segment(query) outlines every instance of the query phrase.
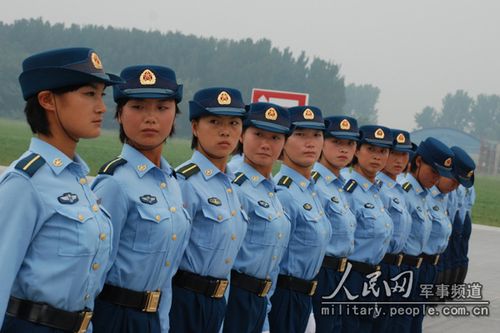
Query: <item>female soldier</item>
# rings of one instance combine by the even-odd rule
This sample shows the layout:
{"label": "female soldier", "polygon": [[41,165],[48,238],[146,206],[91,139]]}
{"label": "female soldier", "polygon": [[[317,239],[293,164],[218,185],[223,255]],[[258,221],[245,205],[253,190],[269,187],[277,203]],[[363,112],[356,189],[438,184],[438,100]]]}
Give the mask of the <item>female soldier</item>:
{"label": "female soldier", "polygon": [[19,78],[24,98],[27,102],[25,109],[27,120],[36,138],[32,138],[29,150],[10,166],[0,178],[0,208],[2,212],[0,239],[0,256],[2,260],[2,268],[0,272],[0,322],[1,332],[85,332],[90,322],[94,300],[102,286],[100,282],[104,274],[110,253],[111,225],[109,218],[100,208],[95,197],[87,183],[88,166],[75,152],[79,138],[93,138],[99,136],[104,113],[106,109],[102,98],[105,86],[122,82],[118,77],[104,72],[101,61],[94,50],[87,48],[68,48],[48,51],[31,56],[23,62],[23,71]]}
{"label": "female soldier", "polygon": [[315,292],[317,281],[313,279],[318,273],[322,263],[326,248],[331,236],[331,225],[326,217],[313,179],[311,175],[312,169],[320,154],[323,144],[323,137],[324,123],[321,112],[318,108],[311,106],[302,106],[289,108],[292,125],[291,135],[287,138],[283,151],[283,164],[279,172],[274,178],[278,184],[278,196],[291,223],[291,229],[290,240],[281,263],[276,289],[271,299],[272,306],[269,315],[270,332],[304,332],[312,309],[312,297]]}
{"label": "female soldier", "polygon": [[[392,289],[395,283],[391,279],[397,277],[401,272],[400,267],[402,262],[403,256],[401,252],[408,238],[411,228],[411,217],[407,209],[402,187],[397,181],[397,177],[401,174],[406,171],[409,163],[409,155],[413,153],[410,135],[407,131],[392,129],[393,143],[387,162],[383,170],[376,177],[381,183],[380,195],[386,210],[389,214],[393,222],[393,233],[387,251],[382,260],[381,265],[381,275],[379,278],[379,285],[382,291],[385,284],[389,284]],[[387,306],[383,306],[382,314],[374,321],[373,332],[386,332],[391,318],[389,315],[391,309]],[[400,301],[397,294],[392,297],[381,291],[378,301]]]}
{"label": "female soldier", "polygon": [[289,239],[290,223],[283,212],[283,207],[275,195],[276,187],[271,174],[273,164],[281,154],[285,141],[285,135],[289,132],[290,124],[290,118],[287,110],[279,106],[268,103],[255,103],[249,105],[249,112],[243,124],[244,131],[241,140],[244,162],[235,175],[236,192],[244,210],[248,212],[249,218],[248,230],[235,262],[231,275],[231,285],[224,325],[224,332],[261,332],[267,312],[267,293],[276,280],[280,261]]}
{"label": "female soldier", "polygon": [[[351,178],[344,187],[348,203],[356,218],[357,224],[354,236],[354,251],[349,257],[349,270],[345,285],[349,293],[353,296],[359,296],[356,301],[375,301],[376,294],[370,291],[366,294],[362,292],[365,284],[371,284],[367,279],[378,278],[380,268],[379,264],[386,252],[392,235],[393,223],[385,208],[380,196],[380,186],[375,177],[385,166],[393,140],[391,131],[386,127],[370,125],[360,127],[360,140],[356,149]],[[347,305],[342,320],[342,330],[346,332],[371,332],[373,322],[371,315],[365,316],[357,316],[351,312],[351,308]],[[354,299],[348,295],[350,301]],[[366,309],[371,311],[372,307]]]}
{"label": "female soldier", "polygon": [[[320,196],[323,200],[325,212],[332,226],[332,237],[327,247],[325,256],[319,273],[317,277],[318,283],[317,291],[313,297],[313,309],[316,327],[316,332],[337,332],[341,330],[341,315],[336,307],[335,312],[324,315],[322,308],[323,297],[331,295],[340,283],[347,263],[347,258],[352,252],[354,248],[354,233],[356,225],[356,219],[349,208],[342,189],[345,184],[345,180],[340,174],[340,170],[350,164],[356,149],[356,143],[359,139],[359,132],[357,122],[354,118],[342,116],[325,117],[325,138],[320,159],[315,165],[312,175],[316,182]],[[339,291],[332,301],[341,302],[345,300],[345,295]],[[327,298],[328,302],[332,300]]]}
{"label": "female soldier", "polygon": [[246,112],[240,91],[229,88],[209,88],[198,91],[190,102],[190,118],[193,135],[192,146],[195,150],[191,159],[181,165],[177,170],[183,195],[184,205],[192,218],[192,231],[186,251],[181,261],[179,270],[173,280],[173,300],[170,314],[171,332],[219,332],[225,314],[226,302],[224,296],[232,266],[243,241],[247,227],[247,217],[230,181],[230,176],[226,174],[226,165],[229,155],[235,150],[242,131],[242,119]]}
{"label": "female soldier", "polygon": [[111,214],[114,234],[113,238],[112,265],[106,279],[104,287],[97,301],[93,323],[95,332],[160,332],[160,317],[164,331],[168,332],[168,318],[171,296],[171,279],[177,268],[188,239],[189,221],[187,213],[183,208],[180,189],[169,164],[161,155],[165,142],[172,132],[178,105],[182,97],[182,85],[177,85],[175,73],[167,67],[148,65],[126,67],[121,74],[126,83],[114,87],[114,99],[117,104],[115,117],[120,125],[120,140],[124,144],[120,156],[105,164],[100,171],[92,186],[104,206]]}

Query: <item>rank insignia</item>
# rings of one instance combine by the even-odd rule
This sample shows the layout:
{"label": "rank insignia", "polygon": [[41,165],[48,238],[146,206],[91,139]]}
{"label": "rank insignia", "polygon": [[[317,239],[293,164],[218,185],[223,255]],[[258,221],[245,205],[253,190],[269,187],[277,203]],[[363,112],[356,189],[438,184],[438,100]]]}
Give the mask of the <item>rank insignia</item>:
{"label": "rank insignia", "polygon": [[140,201],[146,204],[152,205],[157,203],[157,198],[154,196],[147,194],[140,197]]}
{"label": "rank insignia", "polygon": [[446,167],[450,167],[452,164],[452,158],[449,158],[444,161],[444,166]]}
{"label": "rank insignia", "polygon": [[268,208],[269,208],[270,204],[265,201],[262,200],[258,201],[258,203],[261,207]]}
{"label": "rank insignia", "polygon": [[97,69],[103,69],[102,63],[98,55],[94,52],[91,55],[91,59],[93,66]]}
{"label": "rank insignia", "polygon": [[340,125],[340,129],[343,130],[348,130],[352,127],[351,126],[350,122],[346,119],[345,119],[341,121]]}
{"label": "rank insignia", "polygon": [[397,204],[400,204],[400,200],[397,198],[393,198],[393,202]]}
{"label": "rank insignia", "polygon": [[303,114],[303,118],[307,120],[311,120],[314,119],[314,112],[310,109],[308,108],[304,110]]}
{"label": "rank insignia", "polygon": [[375,206],[371,203],[365,203],[364,207],[368,209],[373,209]]}
{"label": "rank insignia", "polygon": [[151,70],[147,69],[140,74],[140,81],[141,85],[154,85],[156,82],[156,77],[154,73]]}
{"label": "rank insignia", "polygon": [[305,203],[303,206],[304,209],[308,211],[310,211],[312,209],[312,205],[308,203]]}
{"label": "rank insignia", "polygon": [[79,201],[78,195],[68,192],[58,197],[58,201],[62,204],[73,204]]}
{"label": "rank insignia", "polygon": [[403,142],[404,144],[406,140],[404,134],[402,133],[400,133],[397,137],[396,139],[397,143],[403,144]]}
{"label": "rank insignia", "polygon": [[331,199],[331,201],[338,204],[339,202],[339,200],[336,196],[332,196]]}
{"label": "rank insignia", "polygon": [[267,109],[265,113],[265,118],[268,120],[273,120],[273,121],[277,119],[278,115],[276,109],[271,107],[272,108]]}
{"label": "rank insignia", "polygon": [[231,97],[226,91],[222,91],[218,96],[217,100],[220,105],[230,105],[231,103]]}
{"label": "rank insignia", "polygon": [[435,211],[439,211],[439,207],[436,205],[437,206],[433,206],[432,209]]}
{"label": "rank insignia", "polygon": [[208,203],[215,206],[221,206],[222,204],[222,203],[220,199],[216,197],[210,197],[212,198],[208,198]]}
{"label": "rank insignia", "polygon": [[417,211],[422,212],[423,211],[421,207],[419,206],[416,207]]}
{"label": "rank insignia", "polygon": [[384,139],[385,135],[384,131],[380,128],[375,131],[374,135],[376,139]]}
{"label": "rank insignia", "polygon": [[61,167],[63,164],[62,160],[59,158],[57,158],[53,160],[53,165],[56,167]]}

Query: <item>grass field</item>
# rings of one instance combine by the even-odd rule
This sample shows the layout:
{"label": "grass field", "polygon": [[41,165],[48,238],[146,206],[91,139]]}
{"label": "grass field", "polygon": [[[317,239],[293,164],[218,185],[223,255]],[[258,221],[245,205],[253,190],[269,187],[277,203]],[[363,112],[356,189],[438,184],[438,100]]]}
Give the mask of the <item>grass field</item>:
{"label": "grass field", "polygon": [[[473,221],[476,223],[500,227],[500,177],[478,176],[476,179],[475,189],[477,194],[476,203],[473,209]],[[28,148],[31,132],[26,122],[9,120],[0,118],[0,165],[8,165]],[[95,175],[101,165],[119,154],[121,150],[121,145],[116,131],[103,131],[103,133],[99,138],[91,140],[82,140],[78,146],[78,153],[84,158],[91,168],[91,175]],[[170,139],[164,149],[166,158],[174,167],[186,160],[191,156],[190,141],[185,139]]]}

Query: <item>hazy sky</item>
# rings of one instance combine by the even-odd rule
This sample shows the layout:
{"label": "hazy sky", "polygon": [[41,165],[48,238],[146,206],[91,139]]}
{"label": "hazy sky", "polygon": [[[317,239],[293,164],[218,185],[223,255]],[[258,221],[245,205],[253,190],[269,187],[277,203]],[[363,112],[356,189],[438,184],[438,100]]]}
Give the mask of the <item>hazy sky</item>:
{"label": "hazy sky", "polygon": [[221,0],[190,0],[114,1],[92,0],[81,1],[59,0],[18,0],[14,1],[0,0],[0,21],[11,23],[18,18],[40,17],[51,22],[106,25],[165,31],[177,31],[187,34],[235,39],[250,38],[268,38],[279,48],[289,47],[297,54],[304,49],[309,56],[317,56],[332,61],[341,66],[341,72],[347,83],[372,84],[382,89],[378,105],[380,123],[388,126],[412,129],[414,125],[414,114],[427,105],[440,108],[442,98],[449,92],[464,89],[474,97],[479,93],[500,94],[500,1],[496,0],[346,0],[342,1],[330,0],[255,0],[251,1]]}

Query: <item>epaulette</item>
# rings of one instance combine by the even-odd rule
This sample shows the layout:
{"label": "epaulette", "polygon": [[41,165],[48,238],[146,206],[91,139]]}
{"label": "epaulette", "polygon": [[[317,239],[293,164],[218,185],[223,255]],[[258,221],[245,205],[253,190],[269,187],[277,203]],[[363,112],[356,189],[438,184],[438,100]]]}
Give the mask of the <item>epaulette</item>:
{"label": "epaulette", "polygon": [[409,192],[412,187],[412,184],[409,182],[407,182],[402,185],[403,190],[406,190],[404,191]]}
{"label": "epaulette", "polygon": [[289,188],[292,183],[293,182],[291,178],[287,176],[282,176],[280,180],[278,181],[277,185],[284,186],[288,188]]}
{"label": "epaulette", "polygon": [[177,173],[182,175],[185,179],[187,179],[200,171],[200,169],[197,164],[194,163],[190,163],[176,170]]}
{"label": "epaulette", "polygon": [[245,175],[245,174],[241,172],[237,172],[236,174],[235,172],[235,179],[231,182],[235,184],[236,184],[240,186],[248,179]]}
{"label": "epaulette", "polygon": [[354,191],[358,184],[356,180],[352,179],[350,179],[345,185],[343,189],[345,189],[343,190],[349,193],[352,193]]}
{"label": "epaulette", "polygon": [[45,162],[45,160],[38,154],[33,153],[21,160],[15,165],[15,169],[22,171],[30,177],[32,177],[39,169]]}
{"label": "epaulette", "polygon": [[124,159],[120,157],[118,157],[104,164],[99,170],[98,174],[102,174],[113,175],[115,171],[118,167],[127,163],[127,160]]}
{"label": "epaulette", "polygon": [[316,183],[320,176],[319,172],[315,171],[313,171],[311,175],[311,176],[315,183]]}

